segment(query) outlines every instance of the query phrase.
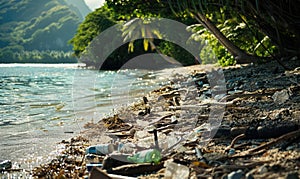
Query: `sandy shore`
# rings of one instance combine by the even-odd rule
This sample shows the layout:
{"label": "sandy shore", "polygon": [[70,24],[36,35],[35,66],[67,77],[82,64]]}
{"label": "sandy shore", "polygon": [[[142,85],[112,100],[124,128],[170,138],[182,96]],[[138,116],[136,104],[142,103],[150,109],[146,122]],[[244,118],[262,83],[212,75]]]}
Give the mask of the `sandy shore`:
{"label": "sandy shore", "polygon": [[[170,160],[188,168],[188,178],[235,178],[251,177],[258,178],[280,178],[299,177],[300,155],[299,135],[300,121],[300,71],[296,60],[288,63],[295,69],[287,72],[274,62],[258,66],[252,65],[223,68],[213,68],[213,66],[194,66],[162,70],[160,75],[170,75],[169,84],[153,91],[134,103],[116,110],[114,115],[85,125],[85,131],[79,136],[62,142],[66,147],[64,151],[49,163],[36,168],[31,173],[36,177],[84,178],[89,176],[86,166],[91,162],[104,164],[101,170],[111,175],[127,176],[143,178],[162,178],[168,174],[168,164]],[[159,164],[137,164],[117,162],[113,156],[128,155],[153,147],[159,148],[162,157]],[[115,151],[107,156],[86,156],[86,148],[91,145],[111,143],[115,145]],[[133,144],[128,148],[120,151],[120,144]],[[157,131],[157,142],[154,141],[153,128]]]}

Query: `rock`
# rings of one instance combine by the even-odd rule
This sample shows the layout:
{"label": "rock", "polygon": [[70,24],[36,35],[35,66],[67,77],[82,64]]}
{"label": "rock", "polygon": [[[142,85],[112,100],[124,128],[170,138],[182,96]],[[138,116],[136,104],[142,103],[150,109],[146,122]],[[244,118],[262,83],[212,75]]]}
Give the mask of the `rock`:
{"label": "rock", "polygon": [[0,160],[0,171],[5,170],[12,168],[12,162],[9,160]]}
{"label": "rock", "polygon": [[286,174],[288,175],[284,178],[287,179],[299,179],[299,174],[296,172],[292,173]]}
{"label": "rock", "polygon": [[231,148],[230,150],[229,148],[228,155],[234,155],[235,153],[235,149]]}
{"label": "rock", "polygon": [[227,178],[230,179],[240,179],[244,177],[244,174],[242,170],[237,170],[239,171],[230,172],[232,173],[228,174]]}
{"label": "rock", "polygon": [[260,167],[259,167],[258,171],[260,174],[264,174],[264,173],[268,172],[268,170],[266,166],[264,165]]}

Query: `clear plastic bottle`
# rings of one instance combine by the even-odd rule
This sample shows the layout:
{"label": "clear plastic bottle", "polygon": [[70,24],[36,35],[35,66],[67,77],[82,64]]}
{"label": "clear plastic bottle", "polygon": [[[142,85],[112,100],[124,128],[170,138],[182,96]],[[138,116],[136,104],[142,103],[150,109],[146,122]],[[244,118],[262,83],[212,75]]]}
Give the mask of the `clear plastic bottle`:
{"label": "clear plastic bottle", "polygon": [[129,162],[138,163],[159,163],[161,159],[161,153],[156,149],[147,149],[149,150],[144,150],[137,153],[132,156],[128,156],[127,159]]}
{"label": "clear plastic bottle", "polygon": [[104,155],[112,153],[114,150],[114,145],[112,144],[101,144],[97,145],[91,146],[86,149],[86,154],[91,154]]}

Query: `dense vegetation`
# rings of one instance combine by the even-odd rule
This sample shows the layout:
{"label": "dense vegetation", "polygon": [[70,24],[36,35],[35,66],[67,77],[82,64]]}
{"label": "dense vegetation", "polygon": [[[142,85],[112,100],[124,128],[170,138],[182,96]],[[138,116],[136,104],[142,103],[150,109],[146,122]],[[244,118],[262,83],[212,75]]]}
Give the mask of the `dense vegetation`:
{"label": "dense vegetation", "polygon": [[72,46],[68,42],[74,35],[78,26],[83,18],[82,13],[87,13],[87,9],[82,8],[78,9],[74,3],[68,2],[68,3],[64,0],[41,0],[37,1],[31,0],[10,0],[0,1],[0,63],[22,62],[20,63],[29,62],[44,62],[48,63],[59,62],[76,62],[75,57],[71,55]]}
{"label": "dense vegetation", "polygon": [[[299,1],[267,0],[262,2],[252,0],[248,1],[244,0],[234,1],[227,0],[217,1],[205,1],[151,0],[145,1],[137,0],[133,1],[123,0],[106,0],[107,5],[90,14],[90,16],[98,17],[109,20],[115,23],[121,23],[125,20],[131,20],[138,17],[145,19],[149,17],[163,17],[176,20],[189,25],[188,30],[193,33],[191,37],[200,43],[209,45],[202,49],[200,56],[202,61],[206,63],[218,61],[221,65],[230,65],[236,63],[257,63],[272,59],[277,60],[280,64],[282,59],[299,56],[300,50],[300,11],[296,8],[300,5]],[[93,26],[94,29],[87,28],[96,21],[86,19],[80,27],[77,34],[72,41],[77,56],[84,54],[86,48],[97,34],[112,24],[103,24],[98,21],[97,26]],[[169,42],[155,40],[154,43],[158,50],[170,56],[178,56],[183,53],[181,48]],[[121,56],[131,56],[128,54],[138,52],[150,43],[151,39],[146,39],[146,43],[132,42],[128,44],[130,50],[127,52],[123,50]],[[88,37],[84,38],[85,42],[83,44],[80,39],[85,32],[89,32]],[[187,61],[192,61],[192,58],[184,55],[186,57],[181,63]],[[84,59],[87,61],[93,61],[95,65],[99,59],[93,59]],[[117,60],[113,58],[106,60]],[[133,46],[135,50],[131,50]],[[145,48],[147,52],[150,50]]]}

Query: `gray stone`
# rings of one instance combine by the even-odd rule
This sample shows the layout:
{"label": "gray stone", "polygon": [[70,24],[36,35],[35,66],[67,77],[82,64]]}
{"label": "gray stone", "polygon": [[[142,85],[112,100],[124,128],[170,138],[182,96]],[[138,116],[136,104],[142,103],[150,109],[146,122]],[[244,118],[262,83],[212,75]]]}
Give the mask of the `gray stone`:
{"label": "gray stone", "polygon": [[299,179],[299,174],[296,172],[292,173],[287,174],[286,179]]}
{"label": "gray stone", "polygon": [[228,174],[227,178],[230,179],[242,179],[244,176],[244,174],[242,170],[237,170],[239,171],[230,172],[232,173]]}
{"label": "gray stone", "polygon": [[258,172],[261,174],[268,172],[268,170],[266,166],[264,165],[262,166],[258,169]]}

